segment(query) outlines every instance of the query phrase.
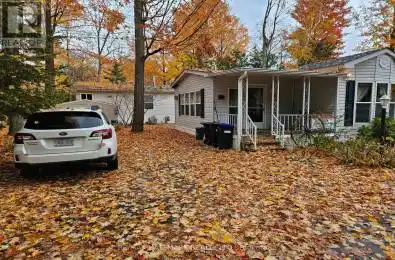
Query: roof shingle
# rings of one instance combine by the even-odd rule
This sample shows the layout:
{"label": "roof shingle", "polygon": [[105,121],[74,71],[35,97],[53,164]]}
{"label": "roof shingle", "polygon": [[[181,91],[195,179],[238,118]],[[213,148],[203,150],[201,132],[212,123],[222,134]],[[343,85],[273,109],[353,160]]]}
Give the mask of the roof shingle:
{"label": "roof shingle", "polygon": [[347,63],[364,57],[383,50],[384,49],[375,49],[377,50],[373,50],[355,54],[337,58],[335,59],[328,60],[309,64],[304,65],[299,68],[302,70],[314,70],[323,68],[332,67],[343,65]]}

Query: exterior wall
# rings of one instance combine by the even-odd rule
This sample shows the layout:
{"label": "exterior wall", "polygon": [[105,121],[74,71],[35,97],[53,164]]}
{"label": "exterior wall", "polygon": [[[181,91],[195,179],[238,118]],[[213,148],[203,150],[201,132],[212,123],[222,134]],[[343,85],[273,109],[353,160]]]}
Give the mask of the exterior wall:
{"label": "exterior wall", "polygon": [[337,104],[336,115],[337,119],[336,120],[337,130],[344,128],[344,117],[345,111],[346,91],[346,79],[343,77],[339,76],[338,78],[337,85]]}
{"label": "exterior wall", "polygon": [[200,127],[202,122],[212,122],[214,118],[213,115],[213,79],[197,75],[187,75],[184,80],[179,83],[175,89],[175,95],[183,94],[191,92],[196,92],[204,88],[204,118],[199,116],[179,115],[179,99],[175,104],[175,121],[177,129],[191,134],[195,134],[195,128]]}
{"label": "exterior wall", "polygon": [[[357,83],[373,83],[373,87],[372,98],[374,102],[376,95],[376,83],[388,83],[391,88],[391,84],[395,84],[395,61],[390,55],[384,54],[356,64],[354,68],[349,70],[350,75],[347,79],[344,77],[340,77],[338,89],[338,109],[337,113],[340,120],[338,120],[339,130],[347,132],[347,135],[356,135],[358,129],[363,125],[367,125],[369,123],[356,123],[355,118],[356,108],[354,103],[354,122],[353,126],[348,127],[344,127],[344,119],[343,121],[345,105],[346,85],[346,80],[355,80],[356,82],[356,91],[357,93]],[[381,66],[381,59],[385,58],[388,62],[388,67]],[[371,118],[375,118],[375,105],[373,104],[371,108]],[[358,94],[355,92],[355,96]],[[391,90],[388,92],[391,93]]]}
{"label": "exterior wall", "polygon": [[[150,117],[155,116],[159,123],[163,123],[165,121],[165,117],[169,115],[170,119],[169,123],[175,123],[175,105],[174,94],[172,93],[164,94],[166,93],[160,93],[156,94],[153,94],[153,103],[154,108],[146,111],[144,118],[146,123]],[[97,93],[97,92],[92,93],[86,92],[82,92],[85,93],[92,94],[92,101],[112,103],[116,108],[117,102],[115,100],[123,97],[126,101],[121,103],[120,111],[126,115],[123,116],[131,119],[133,117],[125,114],[129,114],[133,109],[127,109],[126,102],[130,108],[134,107],[133,106],[133,95],[128,94],[124,93],[104,92]],[[77,101],[82,99],[79,91],[76,96]],[[120,118],[117,119],[120,120]]]}

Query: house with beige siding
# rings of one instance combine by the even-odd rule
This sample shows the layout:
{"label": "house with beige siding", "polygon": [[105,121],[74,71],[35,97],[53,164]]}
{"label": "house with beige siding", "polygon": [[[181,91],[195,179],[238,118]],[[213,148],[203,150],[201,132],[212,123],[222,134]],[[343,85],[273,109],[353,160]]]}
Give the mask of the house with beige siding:
{"label": "house with beige siding", "polygon": [[235,126],[235,148],[240,148],[242,140],[248,140],[256,146],[258,134],[271,134],[283,145],[285,136],[291,131],[303,131],[307,127],[311,129],[322,127],[329,131],[337,132],[341,131],[351,136],[363,125],[369,124],[380,112],[380,98],[385,95],[390,95],[391,102],[387,110],[390,117],[395,117],[395,53],[389,49],[379,49],[303,66],[297,70],[274,70],[243,68],[222,71],[196,70],[185,70],[176,78],[172,85],[175,91],[176,99],[175,127],[182,131],[194,134],[195,128],[200,127],[202,122],[215,122],[231,124]]}

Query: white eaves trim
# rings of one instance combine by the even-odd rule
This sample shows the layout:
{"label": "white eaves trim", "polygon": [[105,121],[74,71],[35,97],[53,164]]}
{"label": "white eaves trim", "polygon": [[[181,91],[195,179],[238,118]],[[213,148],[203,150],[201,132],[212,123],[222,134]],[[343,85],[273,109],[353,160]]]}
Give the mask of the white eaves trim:
{"label": "white eaves trim", "polygon": [[395,53],[392,51],[388,49],[384,49],[378,52],[375,52],[371,54],[358,59],[352,61],[344,64],[344,68],[352,69],[357,64],[366,61],[370,59],[381,55],[386,54],[390,55],[391,57],[395,59]]}

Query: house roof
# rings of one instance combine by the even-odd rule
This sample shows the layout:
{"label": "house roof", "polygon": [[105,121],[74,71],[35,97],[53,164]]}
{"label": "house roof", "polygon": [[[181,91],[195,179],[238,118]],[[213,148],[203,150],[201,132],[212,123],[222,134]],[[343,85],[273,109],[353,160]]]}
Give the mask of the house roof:
{"label": "house roof", "polygon": [[395,58],[395,56],[394,52],[390,49],[388,48],[384,48],[382,49],[377,49],[363,52],[351,55],[341,57],[334,59],[318,62],[304,65],[299,68],[302,70],[315,70],[324,68],[333,67],[344,65],[348,63],[353,63],[353,62],[361,60],[361,61],[365,58],[371,58],[371,56],[375,56],[385,52],[388,53],[392,53]]}
{"label": "house roof", "polygon": [[203,70],[199,69],[197,70],[186,70],[182,71],[179,75],[173,82],[170,87],[174,88],[177,87],[178,83],[182,81],[187,75],[196,75],[207,78],[213,77],[228,76],[240,76],[246,72],[250,75],[255,75],[278,76],[287,76],[292,77],[301,76],[329,77],[336,77],[344,74],[338,73],[333,73],[312,71],[302,70],[275,70],[271,69],[249,68],[234,68],[236,69],[224,70]]}

